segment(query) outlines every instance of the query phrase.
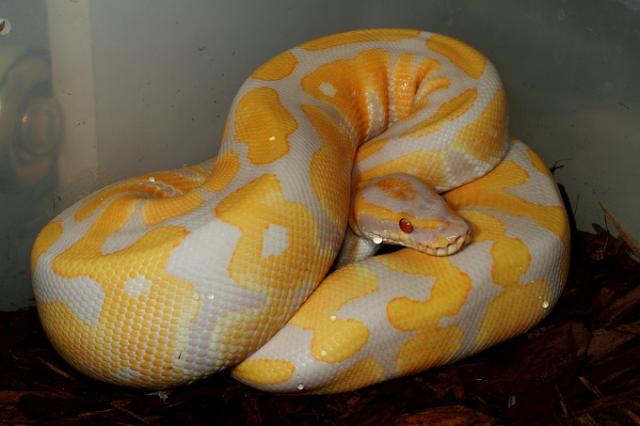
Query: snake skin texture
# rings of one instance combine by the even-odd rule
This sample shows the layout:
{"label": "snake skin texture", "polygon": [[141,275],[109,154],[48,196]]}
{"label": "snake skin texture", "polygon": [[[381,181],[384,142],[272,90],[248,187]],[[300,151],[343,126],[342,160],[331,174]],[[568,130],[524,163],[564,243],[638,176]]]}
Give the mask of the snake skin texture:
{"label": "snake skin texture", "polygon": [[[84,374],[110,383],[155,389],[187,384],[228,367],[240,381],[268,391],[325,393],[346,391],[450,362],[469,355],[527,330],[547,315],[561,293],[568,271],[569,231],[566,214],[553,179],[541,160],[523,143],[508,136],[505,92],[493,65],[472,47],[449,37],[414,30],[378,29],[336,34],[305,43],[275,57],[257,69],[241,87],[231,107],[218,157],[200,164],[119,181],[80,200],[44,226],[33,247],[31,265],[38,312],[46,334],[62,357]],[[352,188],[393,173],[406,173],[433,187],[470,224],[472,242],[458,253],[438,258],[408,247],[331,270],[348,226]],[[363,201],[361,209],[382,208]]]}

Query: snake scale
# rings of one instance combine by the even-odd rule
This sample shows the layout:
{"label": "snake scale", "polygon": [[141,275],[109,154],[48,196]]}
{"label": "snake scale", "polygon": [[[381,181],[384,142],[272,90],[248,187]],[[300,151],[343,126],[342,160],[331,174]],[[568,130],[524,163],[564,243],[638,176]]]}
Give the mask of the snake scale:
{"label": "snake scale", "polygon": [[[241,86],[232,104],[218,156],[201,164],[125,179],[81,199],[44,226],[33,247],[31,264],[37,307],[45,332],[57,351],[76,369],[94,378],[117,384],[156,389],[185,384],[232,366],[232,375],[246,384],[270,391],[325,393],[346,391],[447,363],[474,353],[527,330],[547,314],[560,295],[568,271],[569,235],[567,216],[550,172],[532,150],[508,134],[506,95],[496,71],[486,57],[461,41],[442,35],[406,29],[372,29],[337,34],[304,43],[265,62]],[[405,245],[396,251],[370,256],[381,241]],[[347,261],[332,267],[342,247]],[[453,234],[454,221],[466,229]],[[434,205],[431,217],[420,217]]]}

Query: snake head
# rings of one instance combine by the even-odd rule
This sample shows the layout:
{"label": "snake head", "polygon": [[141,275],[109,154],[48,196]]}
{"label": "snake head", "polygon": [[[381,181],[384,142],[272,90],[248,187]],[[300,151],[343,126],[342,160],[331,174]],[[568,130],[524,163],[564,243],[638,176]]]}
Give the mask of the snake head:
{"label": "snake head", "polygon": [[429,186],[413,176],[402,174],[394,174],[383,177],[372,179],[356,190],[352,205],[350,224],[356,235],[367,238],[378,244],[385,243],[410,247],[430,255],[443,256],[454,254],[465,246],[471,239],[470,227],[464,219],[450,208],[443,198]]}

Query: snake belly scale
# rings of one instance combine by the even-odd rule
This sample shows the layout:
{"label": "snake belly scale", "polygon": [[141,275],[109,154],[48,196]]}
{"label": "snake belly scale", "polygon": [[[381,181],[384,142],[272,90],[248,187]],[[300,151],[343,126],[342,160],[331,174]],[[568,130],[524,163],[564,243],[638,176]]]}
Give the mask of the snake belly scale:
{"label": "snake belly scale", "polygon": [[[44,226],[33,247],[31,263],[38,312],[45,331],[56,350],[73,366],[89,376],[111,383],[157,389],[185,384],[231,366],[237,379],[268,391],[337,393],[419,371],[464,357],[525,331],[544,317],[558,298],[566,279],[569,255],[569,235],[566,214],[552,177],[540,159],[524,143],[508,137],[506,97],[495,69],[484,56],[466,44],[445,36],[413,30],[377,29],[337,34],[302,44],[264,63],[241,87],[231,107],[218,157],[197,165],[135,177],[111,185],[77,202]],[[433,187],[470,226],[473,241],[452,256],[432,256],[410,248],[352,263],[329,273],[348,227],[352,187],[395,173],[406,173]]]}

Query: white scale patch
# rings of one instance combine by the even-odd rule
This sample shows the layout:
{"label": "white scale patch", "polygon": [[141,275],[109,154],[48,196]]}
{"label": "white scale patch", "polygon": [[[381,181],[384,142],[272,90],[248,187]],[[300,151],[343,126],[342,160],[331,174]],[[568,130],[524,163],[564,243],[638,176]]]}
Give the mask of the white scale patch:
{"label": "white scale patch", "polygon": [[134,278],[127,280],[124,288],[126,292],[130,295],[134,297],[138,297],[145,293],[149,291],[151,287],[151,282],[144,277],[139,275]]}
{"label": "white scale patch", "polygon": [[271,224],[264,233],[263,237],[262,258],[265,258],[269,256],[277,256],[287,250],[288,246],[288,230],[284,227],[275,224]]}
{"label": "white scale patch", "polygon": [[[193,303],[190,308],[197,306],[194,317],[186,329],[181,330],[180,340],[183,350],[179,359],[175,361],[174,368],[179,369],[181,377],[189,379],[197,379],[207,372],[217,371],[241,360],[246,350],[244,340],[238,345],[225,352],[223,342],[225,325],[224,318],[234,317],[241,324],[246,323],[252,319],[251,312],[260,312],[265,303],[266,296],[261,293],[245,289],[234,282],[228,272],[228,266],[241,235],[238,229],[221,221],[211,221],[203,224],[195,220],[188,224],[192,231],[172,253],[165,269],[170,274],[193,285]],[[262,328],[255,333],[264,333]]]}
{"label": "white scale patch", "polygon": [[[87,277],[82,277],[63,279],[59,277],[45,268],[38,268],[34,278],[37,283],[54,283],[43,286],[37,285],[35,288],[38,299],[42,302],[46,302],[61,301],[67,305],[77,318],[89,324],[97,324],[99,320],[101,310],[105,296],[102,287],[95,281]],[[49,277],[42,277],[42,274],[47,274]]]}
{"label": "white scale patch", "polygon": [[331,97],[335,96],[336,92],[336,88],[331,84],[327,82],[324,82],[320,84],[319,88],[322,93],[327,96]]}

